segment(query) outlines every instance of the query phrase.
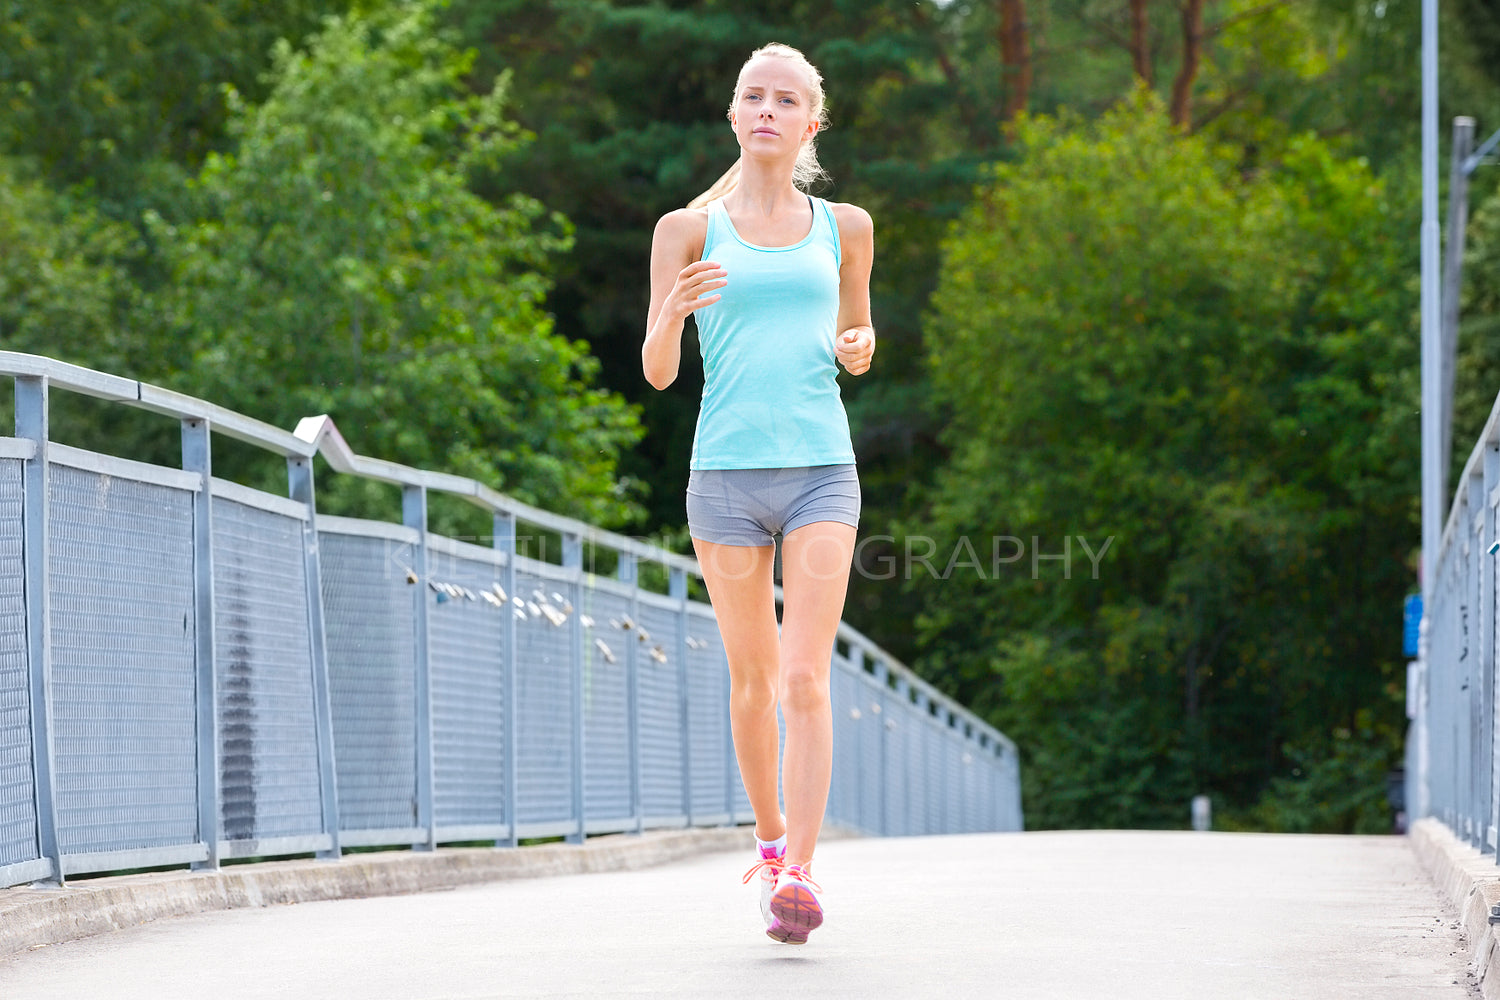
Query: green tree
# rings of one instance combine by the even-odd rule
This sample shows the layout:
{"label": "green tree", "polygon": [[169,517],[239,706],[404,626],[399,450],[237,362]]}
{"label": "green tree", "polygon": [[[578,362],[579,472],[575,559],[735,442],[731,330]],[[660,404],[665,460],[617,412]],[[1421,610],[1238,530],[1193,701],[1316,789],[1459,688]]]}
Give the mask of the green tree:
{"label": "green tree", "polygon": [[50,355],[65,360],[122,369],[140,357],[139,346],[130,340],[128,322],[139,296],[125,264],[135,252],[135,233],[128,227],[102,218],[86,199],[60,197],[8,159],[0,159],[0,349]]}
{"label": "green tree", "polygon": [[636,415],[616,396],[591,386],[597,367],[582,343],[556,335],[542,305],[548,260],[567,246],[566,223],[519,194],[491,204],[469,191],[470,172],[516,150],[524,137],[504,116],[504,79],[482,96],[466,96],[461,82],[470,62],[434,25],[428,4],[405,3],[385,14],[331,19],[304,53],[283,42],[275,50],[268,98],[256,106],[232,99],[233,154],[210,154],[192,189],[202,216],[190,225],[156,227],[174,266],[174,285],[160,305],[181,338],[172,365],[178,387],[285,427],[314,412],[332,413],[353,447],[368,454],[470,476],[522,498],[600,521],[622,524],[636,508],[614,473],[618,455],[638,438]]}
{"label": "green tree", "polygon": [[195,167],[210,150],[222,148],[226,115],[224,83],[258,99],[270,48],[279,37],[297,41],[316,28],[322,16],[347,10],[348,0],[70,0],[64,3],[8,3],[0,32],[0,147],[35,161],[57,187],[80,185],[91,189],[111,216],[133,218],[145,207],[158,206],[180,187],[183,168]]}
{"label": "green tree", "polygon": [[[935,391],[954,414],[944,436],[951,457],[929,492],[929,511],[906,530],[942,541],[1006,535],[1074,556],[1072,580],[1056,564],[1021,562],[914,581],[925,670],[961,697],[984,705],[1027,752],[1028,821],[1038,825],[1183,825],[1188,789],[1213,792],[1246,809],[1288,765],[1288,746],[1316,754],[1336,726],[1352,728],[1361,709],[1376,708],[1391,753],[1398,646],[1367,623],[1392,618],[1408,582],[1407,556],[1415,534],[1408,478],[1415,474],[1409,245],[1400,237],[1409,222],[1364,165],[1338,160],[1316,139],[1293,140],[1272,168],[1244,174],[1237,151],[1171,132],[1157,100],[1142,97],[1093,122],[1029,119],[1019,125],[1020,159],[997,167],[945,247],[945,268],[927,336]],[[1095,552],[1112,537],[1094,580],[1081,546]]]}

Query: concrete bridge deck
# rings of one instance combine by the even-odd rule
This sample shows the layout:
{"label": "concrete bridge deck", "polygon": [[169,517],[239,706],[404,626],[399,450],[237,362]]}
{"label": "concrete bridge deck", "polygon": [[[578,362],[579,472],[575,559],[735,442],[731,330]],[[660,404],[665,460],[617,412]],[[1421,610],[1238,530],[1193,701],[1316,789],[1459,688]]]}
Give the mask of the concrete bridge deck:
{"label": "concrete bridge deck", "polygon": [[1406,839],[1135,832],[1070,832],[829,841],[820,850],[816,873],[827,889],[828,922],[805,947],[780,946],[762,935],[754,890],[739,883],[747,852],[707,854],[644,870],[510,880],[440,892],[197,914],[31,951],[0,963],[0,996],[7,1000],[170,1000],[178,997],[457,1000],[503,997],[917,997],[1065,1000],[1069,998],[1454,1000],[1479,996],[1456,913],[1421,866]]}

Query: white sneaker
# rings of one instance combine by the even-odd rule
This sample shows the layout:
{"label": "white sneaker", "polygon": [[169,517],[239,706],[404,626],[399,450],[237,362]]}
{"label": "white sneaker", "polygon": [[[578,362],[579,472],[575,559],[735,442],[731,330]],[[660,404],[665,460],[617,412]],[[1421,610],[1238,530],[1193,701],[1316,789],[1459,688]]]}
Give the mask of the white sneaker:
{"label": "white sneaker", "polygon": [[784,865],[785,852],[783,848],[779,853],[769,846],[757,846],[757,862],[746,872],[742,880],[745,884],[758,875],[760,886],[760,907],[765,924],[769,929],[774,919],[770,906],[772,896]]}
{"label": "white sneaker", "polygon": [[819,899],[822,889],[807,873],[801,865],[790,865],[782,868],[768,906],[773,919],[767,929],[768,936],[782,943],[801,944],[807,942],[808,934],[823,923],[824,913]]}

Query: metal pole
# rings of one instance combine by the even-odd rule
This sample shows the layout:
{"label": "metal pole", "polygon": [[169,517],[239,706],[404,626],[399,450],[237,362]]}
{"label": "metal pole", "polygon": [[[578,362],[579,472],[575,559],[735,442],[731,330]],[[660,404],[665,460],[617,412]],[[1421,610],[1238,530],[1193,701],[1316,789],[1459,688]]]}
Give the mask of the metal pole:
{"label": "metal pole", "polygon": [[193,499],[194,536],[195,626],[197,670],[196,699],[197,703],[198,813],[199,835],[208,850],[206,859],[192,864],[195,870],[217,870],[219,866],[220,814],[219,744],[215,651],[214,578],[212,551],[212,471],[210,429],[207,419],[182,419],[182,468],[201,475],[200,486]]}
{"label": "metal pole", "polygon": [[504,746],[503,775],[505,812],[508,823],[508,834],[495,846],[516,847],[519,843],[518,783],[517,682],[517,635],[515,610],[513,604],[516,598],[516,572],[517,526],[514,514],[499,512],[493,518],[494,545],[505,557],[501,585],[505,595],[502,610],[502,720]]}
{"label": "metal pole", "polygon": [[[894,832],[899,835],[906,835],[913,832],[911,786],[912,788],[912,740],[909,734],[903,743],[903,752],[901,762],[901,775],[903,816],[898,829]],[[912,726],[910,718],[912,705],[910,683],[904,675],[898,675],[895,684],[898,702],[903,708],[900,719],[896,724],[906,727],[908,734],[917,728]]]}
{"label": "metal pole", "polygon": [[1446,477],[1452,454],[1452,427],[1462,268],[1468,210],[1468,173],[1464,168],[1472,146],[1475,119],[1460,116],[1453,119],[1453,139],[1448,197],[1447,239],[1445,249],[1440,293],[1441,309],[1442,380],[1440,449],[1442,497],[1447,498]]}
{"label": "metal pole", "polygon": [[929,696],[919,689],[915,697],[915,703],[923,723],[915,727],[920,742],[921,758],[921,785],[923,789],[923,810],[920,827],[912,832],[919,834],[931,834],[937,832],[932,821],[934,788],[927,780],[929,775],[928,758],[930,744],[929,729],[932,723],[931,704]]}
{"label": "metal pole", "polygon": [[[641,742],[639,665],[638,642],[626,641],[626,699],[630,786],[635,831],[638,835],[644,832],[644,805]],[[618,557],[617,579],[633,587],[629,605],[629,615],[633,621],[640,621],[639,603],[635,595],[639,590],[637,561],[633,554],[621,552]]]}
{"label": "metal pole", "polygon": [[321,586],[320,562],[312,459],[302,457],[288,457],[289,497],[305,506],[308,514],[303,527],[304,568],[311,660],[316,733],[318,752],[321,812],[324,831],[330,838],[329,847],[317,853],[319,858],[336,859],[341,856],[340,830],[329,668]]}
{"label": "metal pole", "polygon": [[1479,542],[1480,601],[1479,605],[1481,654],[1480,665],[1480,689],[1482,716],[1476,737],[1479,771],[1476,787],[1484,809],[1476,814],[1481,824],[1479,847],[1481,851],[1495,851],[1497,832],[1495,786],[1495,674],[1497,659],[1496,641],[1495,557],[1492,552],[1497,538],[1495,509],[1489,500],[1490,494],[1500,483],[1500,444],[1491,439],[1485,445],[1481,494],[1483,530]]}
{"label": "metal pole", "polygon": [[684,569],[674,567],[669,570],[668,596],[679,602],[676,612],[676,651],[679,698],[679,724],[681,736],[681,794],[686,825],[690,828],[694,825],[690,688],[690,673],[688,669],[687,622],[687,579]]}
{"label": "metal pole", "polygon": [[16,377],[15,382],[15,437],[32,440],[36,450],[23,464],[23,525],[24,585],[32,742],[32,759],[39,855],[50,862],[58,885],[64,884],[54,776],[54,750],[52,730],[49,582],[48,516],[49,485],[48,450],[49,428],[49,386],[46,377]]}
{"label": "metal pole", "polygon": [[1423,526],[1422,547],[1424,614],[1430,606],[1434,572],[1444,517],[1444,472],[1441,462],[1441,367],[1440,236],[1438,220],[1438,124],[1437,115],[1438,37],[1437,0],[1422,0],[1422,41],[1421,60],[1422,82],[1422,218],[1420,234],[1421,286],[1420,308],[1422,355]]}
{"label": "metal pole", "polygon": [[[569,616],[571,677],[572,681],[572,811],[577,823],[576,830],[565,837],[568,843],[583,843],[587,837],[586,823],[584,761],[585,747],[584,687],[581,616],[576,613]],[[569,586],[571,602],[576,610],[582,606],[582,536],[575,532],[565,532],[562,537],[562,566],[574,570]]]}
{"label": "metal pole", "polygon": [[[413,845],[416,850],[430,851],[436,849],[436,826],[434,804],[434,766],[429,628],[427,587],[420,583],[411,588],[414,602],[414,688],[416,825],[425,831],[425,841]],[[429,573],[426,538],[427,530],[427,498],[425,486],[403,486],[403,524],[417,530],[419,535],[414,554],[414,570],[420,581],[427,581]]]}
{"label": "metal pole", "polygon": [[[1421,578],[1424,626],[1432,614],[1436,564],[1444,517],[1441,436],[1441,321],[1439,273],[1440,236],[1437,218],[1438,208],[1438,35],[1437,0],[1422,0],[1422,36],[1421,59],[1422,89],[1422,219],[1420,231],[1420,279],[1422,486],[1421,500],[1422,518]],[[1415,729],[1419,744],[1418,758],[1426,761],[1425,742],[1429,731],[1425,714]],[[1418,659],[1426,666],[1429,654],[1427,638],[1430,629],[1423,627]],[[1417,801],[1426,805],[1428,776],[1425,767],[1417,779],[1420,783]]]}
{"label": "metal pole", "polygon": [[[875,661],[875,676],[880,685],[879,702],[881,706],[880,731],[880,833],[884,836],[893,835],[889,813],[890,803],[891,759],[890,734],[894,728],[895,723],[888,709],[889,701],[889,665],[884,659]],[[861,656],[868,656],[868,651],[862,651]]]}

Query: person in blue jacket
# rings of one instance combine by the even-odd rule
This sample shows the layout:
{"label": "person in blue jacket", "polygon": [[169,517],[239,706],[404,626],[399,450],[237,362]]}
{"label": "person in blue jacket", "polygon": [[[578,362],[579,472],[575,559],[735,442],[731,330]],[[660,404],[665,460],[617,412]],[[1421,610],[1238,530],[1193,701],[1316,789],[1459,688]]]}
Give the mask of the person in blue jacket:
{"label": "person in blue jacket", "polygon": [[[731,680],[731,723],[738,766],[756,819],[757,861],[745,879],[760,876],[767,933],[777,941],[800,945],[823,920],[822,891],[809,872],[824,816],[832,773],[831,658],[846,595],[860,508],[860,490],[849,428],[837,380],[839,364],[853,376],[869,370],[875,347],[869,292],[874,247],[872,219],[857,205],[828,203],[805,192],[824,174],[816,159],[815,139],[826,123],[821,75],[796,48],[773,43],[755,51],[741,69],[728,113],[742,156],[715,186],[687,207],[664,215],[654,231],[650,269],[650,303],[642,359],[646,380],[662,390],[678,375],[685,319],[693,314],[698,328],[705,383],[692,451],[686,503],[690,532],[726,650]],[[782,543],[783,610],[779,632],[774,595],[775,535]],[[778,761],[778,704],[786,724],[785,759]],[[783,813],[778,809],[777,764],[781,764]]]}

